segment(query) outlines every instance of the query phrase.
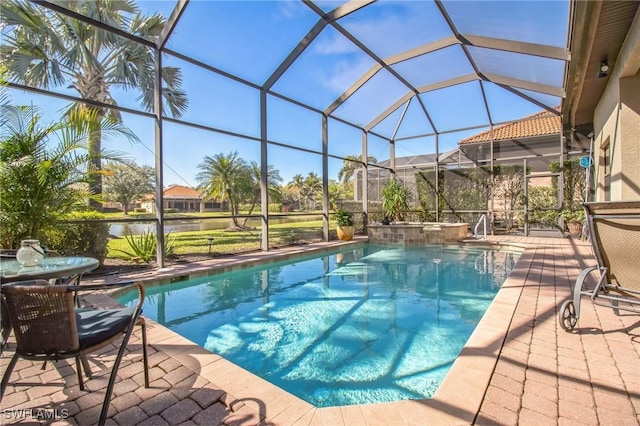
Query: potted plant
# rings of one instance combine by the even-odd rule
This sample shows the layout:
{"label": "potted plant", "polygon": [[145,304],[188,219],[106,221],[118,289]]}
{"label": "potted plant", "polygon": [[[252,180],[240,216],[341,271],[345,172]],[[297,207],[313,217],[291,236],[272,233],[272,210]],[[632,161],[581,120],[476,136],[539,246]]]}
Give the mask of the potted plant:
{"label": "potted plant", "polygon": [[337,235],[339,239],[345,241],[349,241],[353,238],[354,232],[354,217],[352,212],[347,211],[343,209],[338,209],[335,214],[337,226]]}
{"label": "potted plant", "polygon": [[582,232],[583,225],[585,218],[584,210],[580,209],[578,210],[564,210],[561,212],[561,216],[570,234],[574,237],[579,237]]}
{"label": "potted plant", "polygon": [[409,208],[409,204],[410,190],[401,183],[392,178],[383,186],[381,192],[383,208],[386,216],[396,221],[402,221]]}

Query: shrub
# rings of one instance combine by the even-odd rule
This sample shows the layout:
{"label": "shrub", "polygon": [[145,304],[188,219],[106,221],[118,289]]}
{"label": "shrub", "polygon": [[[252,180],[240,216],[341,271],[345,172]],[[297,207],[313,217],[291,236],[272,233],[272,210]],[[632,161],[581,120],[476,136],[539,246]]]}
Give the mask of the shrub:
{"label": "shrub", "polygon": [[103,213],[121,213],[122,211],[122,209],[113,207],[103,207],[102,212]]}
{"label": "shrub", "polygon": [[541,186],[537,187],[529,187],[529,206],[530,210],[529,215],[529,222],[540,224],[546,226],[553,226],[557,225],[558,217],[558,211],[555,209],[558,203],[556,190],[550,186]]}
{"label": "shrub", "polygon": [[142,208],[138,207],[139,208],[134,208],[134,213],[148,213],[146,208]]}
{"label": "shrub", "polygon": [[400,182],[395,179],[392,179],[382,186],[381,192],[383,207],[386,215],[390,218],[397,221],[402,221],[409,208],[409,200],[411,193],[409,189]]}
{"label": "shrub", "polygon": [[82,123],[65,118],[60,121],[47,125],[40,124],[40,113],[36,107],[2,105],[0,135],[0,242],[1,248],[17,248],[22,239],[31,238],[44,240],[45,229],[53,227],[87,195],[83,188],[87,175],[83,172],[83,168],[91,158],[82,145],[84,138],[89,134],[83,131]]}
{"label": "shrub", "polygon": [[106,218],[102,213],[89,211],[87,212],[75,212],[68,215],[67,220],[45,230],[42,243],[46,248],[57,252],[64,255],[78,255],[92,257],[97,259],[102,263],[107,253],[107,247],[109,232],[109,225],[105,222],[98,222]]}
{"label": "shrub", "polygon": [[560,213],[563,219],[566,223],[583,223],[585,219],[585,215],[584,210],[564,210]]}
{"label": "shrub", "polygon": [[342,209],[338,209],[335,214],[337,226],[354,226],[354,218],[353,213]]}
{"label": "shrub", "polygon": [[[254,215],[260,214],[261,210],[261,204],[242,203],[238,205],[238,209],[240,214],[248,214],[250,213]],[[268,211],[271,213],[279,213],[283,211],[282,208],[283,207],[281,203],[268,203]]]}
{"label": "shrub", "polygon": [[[121,257],[127,260],[140,260],[147,263],[156,258],[157,241],[155,233],[150,230],[146,230],[141,233],[136,235],[129,233],[124,236],[131,250],[121,250],[117,249],[115,250],[123,255]],[[169,257],[173,255],[175,250],[175,239],[169,238],[170,234],[166,234],[165,237],[165,257]]]}

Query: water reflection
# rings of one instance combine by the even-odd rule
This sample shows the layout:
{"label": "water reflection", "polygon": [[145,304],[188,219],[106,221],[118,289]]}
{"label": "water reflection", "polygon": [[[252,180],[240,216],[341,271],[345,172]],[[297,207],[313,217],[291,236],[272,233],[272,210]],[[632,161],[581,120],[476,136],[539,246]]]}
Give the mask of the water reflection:
{"label": "water reflection", "polygon": [[315,258],[294,259],[286,263],[276,263],[150,288],[144,313],[180,334],[317,406],[325,406],[428,397],[433,394],[515,263],[520,254],[478,249],[468,250],[446,247],[399,248],[368,245],[360,248]]}

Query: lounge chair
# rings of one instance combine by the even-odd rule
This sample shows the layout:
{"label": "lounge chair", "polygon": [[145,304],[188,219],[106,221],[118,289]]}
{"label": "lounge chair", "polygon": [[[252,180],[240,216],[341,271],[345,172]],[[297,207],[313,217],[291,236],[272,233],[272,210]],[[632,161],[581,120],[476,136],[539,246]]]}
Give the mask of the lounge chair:
{"label": "lounge chair", "polygon": [[[575,328],[580,317],[581,296],[588,296],[594,304],[613,308],[618,315],[620,310],[640,313],[640,201],[613,201],[611,202],[592,202],[584,204],[587,227],[592,244],[597,265],[584,269],[579,275],[572,290],[572,298],[563,303],[559,311],[559,322],[563,329],[570,330]],[[590,290],[584,281],[591,273],[595,273],[596,285]]]}
{"label": "lounge chair", "polygon": [[[144,296],[144,287],[140,284],[68,285],[51,285],[45,279],[4,284],[1,288],[6,311],[15,336],[16,346],[15,352],[6,369],[0,385],[0,402],[8,383],[13,369],[19,358],[37,361],[43,361],[75,358],[80,390],[84,389],[81,367],[82,362],[89,377],[91,373],[84,356],[96,351],[119,339],[124,335],[111,372],[98,424],[104,425],[118,369],[134,326],[138,324],[142,325],[142,341],[145,387],[149,387],[145,324],[140,317]],[[79,291],[92,291],[127,286],[137,286],[139,295],[136,307],[111,309],[75,308],[74,294]]]}

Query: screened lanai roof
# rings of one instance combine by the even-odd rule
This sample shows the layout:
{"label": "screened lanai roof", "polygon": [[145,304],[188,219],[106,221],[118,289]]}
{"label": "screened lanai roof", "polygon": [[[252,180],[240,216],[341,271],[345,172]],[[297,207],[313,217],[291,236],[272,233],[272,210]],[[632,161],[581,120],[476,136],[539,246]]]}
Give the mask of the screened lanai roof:
{"label": "screened lanai roof", "polygon": [[[160,13],[168,18],[168,24],[160,36],[146,42],[162,49],[165,66],[185,61],[201,65],[207,70],[335,119],[351,123],[386,139],[399,141],[462,130],[473,133],[545,110],[555,115],[564,95],[565,69],[570,58],[567,46],[571,3],[567,1],[316,1],[140,1],[136,2],[143,14]],[[66,1],[34,1],[40,6],[64,12]],[[99,12],[81,20],[91,23],[102,19]],[[105,29],[110,23],[104,18]]]}

